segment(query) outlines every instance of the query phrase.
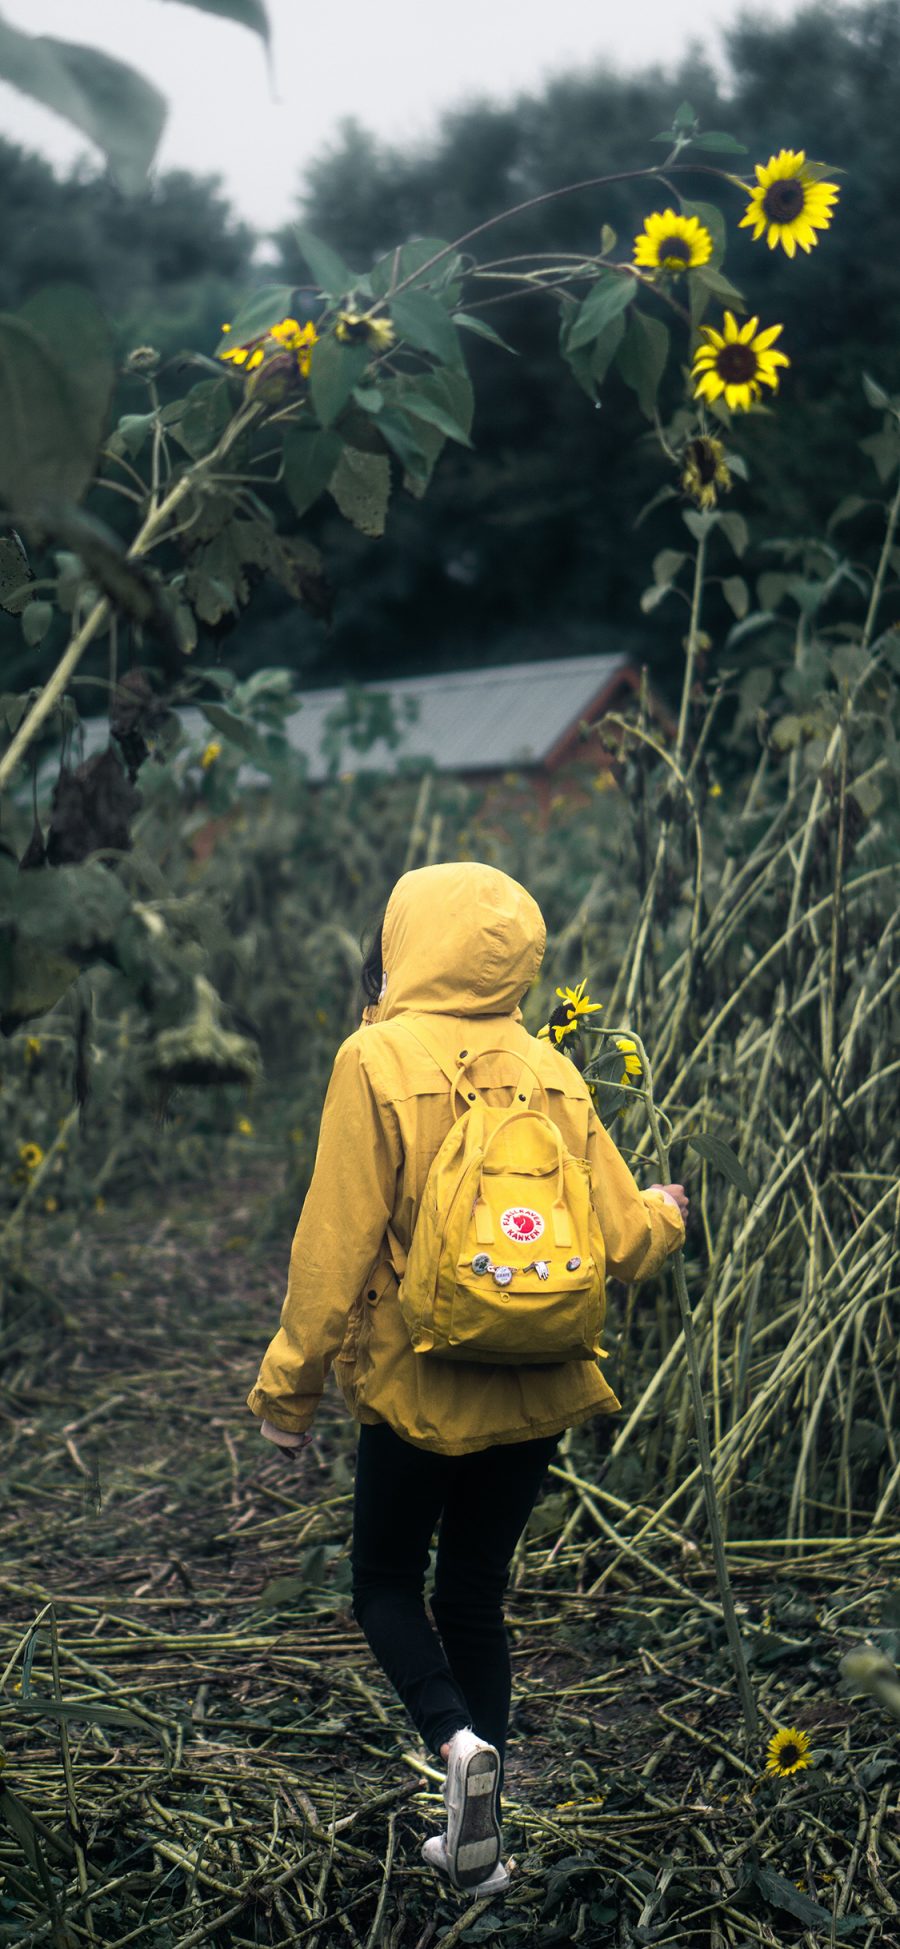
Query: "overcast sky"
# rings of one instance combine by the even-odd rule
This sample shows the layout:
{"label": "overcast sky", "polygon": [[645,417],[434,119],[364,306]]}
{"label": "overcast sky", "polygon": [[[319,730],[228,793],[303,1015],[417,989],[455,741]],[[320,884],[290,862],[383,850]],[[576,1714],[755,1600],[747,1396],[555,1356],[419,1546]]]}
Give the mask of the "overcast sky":
{"label": "overcast sky", "polygon": [[[172,0],[0,0],[3,18],[24,30],[97,45],[139,67],[169,98],[170,113],[157,164],[219,174],[237,210],[264,231],[277,225],[292,210],[304,162],[334,140],[341,118],[353,115],[389,142],[427,138],[442,110],[478,95],[502,99],[566,70],[600,64],[628,69],[678,59],[693,39],[715,58],[721,51],[721,30],[747,9],[746,0],[501,0],[396,0],[380,7],[371,0],[268,0],[274,40],[275,96],[271,89],[258,37],[234,24]],[[0,127],[7,137],[43,154],[62,169],[90,149],[84,137],[4,84],[0,84]],[[797,0],[761,0],[752,15],[786,18],[798,11]]]}

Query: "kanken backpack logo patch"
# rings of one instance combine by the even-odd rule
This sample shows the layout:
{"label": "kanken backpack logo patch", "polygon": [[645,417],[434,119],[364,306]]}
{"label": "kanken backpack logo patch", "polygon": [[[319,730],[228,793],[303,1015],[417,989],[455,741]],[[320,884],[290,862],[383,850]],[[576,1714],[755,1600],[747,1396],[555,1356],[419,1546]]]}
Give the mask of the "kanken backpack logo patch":
{"label": "kanken backpack logo patch", "polygon": [[517,1242],[536,1242],[544,1232],[544,1221],[538,1212],[527,1208],[511,1208],[501,1213],[500,1224],[507,1236]]}
{"label": "kanken backpack logo patch", "polygon": [[[453,1108],[461,1110],[429,1169],[397,1300],[415,1352],[427,1357],[505,1364],[552,1364],[602,1356],[599,1340],[605,1309],[605,1249],[592,1201],[588,1163],[571,1155],[549,1113],[547,1094],[528,1053],[510,1044],[499,1045],[522,1064],[510,1108],[493,1107],[477,1094],[468,1071],[485,1049],[449,1067],[419,1017],[403,1023],[448,1078]],[[530,1107],[537,1091],[541,1108]]]}

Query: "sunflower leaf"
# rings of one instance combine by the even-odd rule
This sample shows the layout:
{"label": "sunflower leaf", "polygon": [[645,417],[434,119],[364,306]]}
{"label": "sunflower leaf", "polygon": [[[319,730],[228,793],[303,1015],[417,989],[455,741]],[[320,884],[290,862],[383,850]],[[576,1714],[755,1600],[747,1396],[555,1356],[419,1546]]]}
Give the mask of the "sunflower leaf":
{"label": "sunflower leaf", "polygon": [[295,225],[294,230],[302,255],[320,289],[330,297],[340,298],[353,289],[356,281],[354,276],[338,253],[305,226]]}
{"label": "sunflower leaf", "polygon": [[692,137],[692,142],[694,147],[716,152],[742,154],[748,154],[747,147],[728,132],[720,131],[708,131]]}
{"label": "sunflower leaf", "polygon": [[742,620],[748,613],[750,597],[747,585],[743,578],[739,576],[724,578],[722,585],[722,593],[732,612],[738,620]]}
{"label": "sunflower leaf", "polygon": [[746,1171],[735,1151],[725,1140],[711,1132],[691,1132],[687,1140],[690,1146],[714,1168],[722,1174],[748,1198],[753,1199],[753,1188]]}
{"label": "sunflower leaf", "polygon": [[609,270],[600,276],[581,304],[568,334],[568,351],[576,351],[596,339],[605,328],[633,302],[638,287],[632,277]]}
{"label": "sunflower leaf", "polygon": [[807,1928],[832,1931],[836,1936],[846,1936],[859,1927],[859,1918],[842,1918],[833,1924],[832,1913],[795,1886],[792,1882],[761,1863],[750,1867],[750,1878],[766,1902],[771,1906],[789,1913],[805,1924]]}
{"label": "sunflower leaf", "polygon": [[709,231],[713,245],[712,255],[706,265],[698,268],[716,272],[724,257],[727,239],[727,234],[724,216],[718,206],[704,201],[693,201],[680,197],[681,212],[684,217],[695,217],[701,225]]}
{"label": "sunflower leaf", "polygon": [[892,402],[888,394],[871,377],[868,373],[864,372],[862,376],[862,384],[867,402],[876,410],[892,411]]}
{"label": "sunflower leaf", "polygon": [[624,339],[617,357],[618,367],[626,383],[636,394],[641,411],[647,419],[653,421],[659,385],[668,359],[670,336],[668,328],[660,321],[635,308],[631,313]]}

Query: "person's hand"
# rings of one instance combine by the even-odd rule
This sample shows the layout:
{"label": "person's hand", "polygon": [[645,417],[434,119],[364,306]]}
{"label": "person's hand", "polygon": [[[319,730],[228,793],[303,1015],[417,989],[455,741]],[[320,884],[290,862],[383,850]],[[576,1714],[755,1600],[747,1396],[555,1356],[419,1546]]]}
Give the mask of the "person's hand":
{"label": "person's hand", "polygon": [[677,1205],[683,1219],[686,1223],[689,1211],[689,1200],[684,1188],[681,1184],[652,1184],[647,1189],[651,1191],[661,1191],[669,1200]]}
{"label": "person's hand", "polygon": [[278,1428],[264,1418],[261,1424],[261,1434],[275,1446],[286,1460],[294,1460],[313,1441],[312,1433],[308,1431],[294,1434]]}

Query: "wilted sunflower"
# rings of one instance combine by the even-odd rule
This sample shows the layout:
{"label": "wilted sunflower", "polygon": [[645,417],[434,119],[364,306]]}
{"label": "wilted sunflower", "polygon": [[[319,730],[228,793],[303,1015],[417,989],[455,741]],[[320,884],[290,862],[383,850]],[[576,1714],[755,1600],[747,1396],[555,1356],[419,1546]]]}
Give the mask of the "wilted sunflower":
{"label": "wilted sunflower", "polygon": [[762,385],[777,391],[779,377],[775,369],[778,365],[789,366],[790,360],[782,351],[770,349],[783,328],[780,323],[758,332],[759,319],[755,316],[739,326],[733,313],[726,310],[721,333],[710,326],[699,327],[704,342],[694,355],[692,370],[695,396],[714,400],[723,394],[728,409],[748,411],[759,398]]}
{"label": "wilted sunflower", "polygon": [[682,456],[683,464],[681,483],[683,491],[691,497],[702,510],[714,508],[718,499],[717,489],[728,492],[732,485],[732,476],[725,460],[725,448],[719,440],[706,436],[699,436],[687,444]]}
{"label": "wilted sunflower", "polygon": [[561,999],[561,1006],[553,1011],[547,1024],[538,1031],[538,1038],[553,1038],[558,1047],[567,1035],[577,1033],[580,1018],[602,1008],[602,1004],[592,1003],[585,994],[586,978],[575,988],[557,988],[556,993]]}
{"label": "wilted sunflower", "polygon": [[766,1770],[780,1777],[787,1777],[811,1764],[810,1740],[805,1730],[793,1728],[786,1728],[778,1730],[770,1741],[767,1749]]}
{"label": "wilted sunflower", "polygon": [[395,330],[389,318],[360,314],[353,311],[341,311],[335,325],[335,337],[342,343],[367,345],[376,350],[386,350],[395,342]]}
{"label": "wilted sunflower", "polygon": [[802,151],[782,150],[765,165],[756,164],[757,186],[750,191],[751,200],[739,227],[752,226],[755,241],[765,232],[771,250],[779,244],[792,259],[798,246],[808,253],[818,241],[816,231],[829,227],[839,190],[838,185],[818,180]]}
{"label": "wilted sunflower", "polygon": [[634,263],[639,267],[656,268],[673,272],[684,272],[706,263],[712,255],[713,241],[711,234],[695,216],[686,217],[669,208],[663,212],[652,213],[645,220],[643,232],[635,238]]}

